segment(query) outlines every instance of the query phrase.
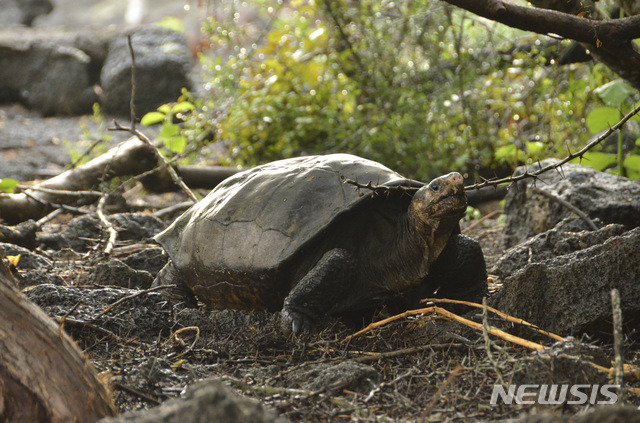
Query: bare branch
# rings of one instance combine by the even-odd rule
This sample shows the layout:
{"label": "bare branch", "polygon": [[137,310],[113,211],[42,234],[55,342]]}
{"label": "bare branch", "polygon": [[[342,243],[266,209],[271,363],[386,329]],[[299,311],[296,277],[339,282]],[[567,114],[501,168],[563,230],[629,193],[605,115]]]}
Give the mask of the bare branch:
{"label": "bare branch", "polygon": [[109,234],[108,240],[104,250],[105,255],[109,255],[113,249],[115,242],[117,238],[117,231],[111,222],[108,221],[104,213],[104,209],[108,195],[104,194],[100,199],[98,203],[97,210],[97,214],[101,222],[106,228]]}
{"label": "bare branch", "polygon": [[[568,6],[563,12],[531,7],[519,6],[503,0],[443,0],[446,2],[472,12],[478,15],[515,28],[555,37],[559,36],[575,40],[584,44],[595,58],[606,65],[636,88],[640,90],[640,51],[637,44],[633,40],[640,37],[640,15],[621,19],[590,19],[573,15],[565,12],[576,12]],[[571,2],[555,2],[562,4]]]}
{"label": "bare branch", "polygon": [[177,174],[174,168],[169,163],[165,157],[161,154],[159,150],[147,136],[138,130],[132,127],[128,128],[121,126],[118,122],[114,120],[115,129],[110,130],[118,130],[130,132],[147,145],[152,148],[158,160],[162,163],[172,179],[191,200],[195,203],[199,200],[197,198],[184,182]]}
{"label": "bare branch", "polygon": [[547,35],[554,34],[567,38],[597,46],[619,46],[640,37],[640,15],[622,19],[608,20],[594,20],[576,16],[558,11],[522,6],[501,0],[443,0],[448,3],[469,11],[475,14],[518,29]]}

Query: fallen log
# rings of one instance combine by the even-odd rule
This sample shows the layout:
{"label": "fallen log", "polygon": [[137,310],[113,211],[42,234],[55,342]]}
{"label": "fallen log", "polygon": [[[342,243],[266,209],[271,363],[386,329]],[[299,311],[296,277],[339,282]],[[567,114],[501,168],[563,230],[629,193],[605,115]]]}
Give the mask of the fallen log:
{"label": "fallen log", "polygon": [[[178,176],[192,189],[214,189],[220,182],[244,169],[220,166],[179,165],[175,166]],[[176,191],[178,188],[172,181],[167,172],[160,171],[144,177],[141,181],[147,190],[154,192]]]}
{"label": "fallen log", "polygon": [[5,265],[0,260],[0,422],[94,422],[106,416],[113,416],[115,411],[109,392],[99,380],[94,369],[87,361],[78,347],[42,310],[32,303],[17,290],[15,280]]}
{"label": "fallen log", "polygon": [[[153,150],[145,143],[133,137],[85,164],[27,188],[21,192],[13,194],[0,194],[0,221],[10,224],[14,224],[32,219],[36,220],[46,215],[57,205],[69,205],[88,204],[96,201],[100,197],[94,193],[85,192],[94,189],[101,183],[115,177],[136,176],[157,168],[157,171],[141,179],[146,189],[155,192],[161,192],[177,189],[166,171],[158,167],[157,159]],[[218,166],[184,166],[178,165],[176,169],[178,176],[188,185],[194,188],[212,189],[223,180],[239,171],[238,169]],[[74,191],[79,195],[72,195]]]}
{"label": "fallen log", "polygon": [[[154,154],[148,146],[136,138],[132,138],[111,149],[104,154],[79,167],[68,170],[52,178],[37,184],[31,189],[27,189],[20,193],[1,195],[0,200],[0,219],[11,224],[42,217],[52,210],[54,204],[76,204],[80,197],[52,191],[82,191],[95,188],[101,182],[117,176],[135,175],[144,172],[153,168],[155,164]],[[95,201],[97,197],[92,197],[89,201]],[[46,192],[38,189],[48,190]]]}

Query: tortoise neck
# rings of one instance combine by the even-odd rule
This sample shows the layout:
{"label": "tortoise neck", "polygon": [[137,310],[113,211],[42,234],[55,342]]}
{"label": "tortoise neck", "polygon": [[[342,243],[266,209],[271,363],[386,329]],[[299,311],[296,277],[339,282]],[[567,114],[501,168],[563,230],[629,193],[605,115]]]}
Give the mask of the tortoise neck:
{"label": "tortoise neck", "polygon": [[[409,213],[405,213],[397,220],[395,235],[392,245],[387,249],[388,253],[383,261],[379,262],[376,267],[379,269],[384,269],[383,273],[387,273],[390,278],[386,285],[389,290],[399,291],[403,290],[420,282],[427,275],[429,266],[431,262],[429,245],[424,236],[416,230],[415,224]],[[430,234],[429,238],[433,238]]]}
{"label": "tortoise neck", "polygon": [[427,267],[436,260],[444,248],[449,239],[451,234],[458,223],[458,219],[454,217],[448,218],[439,218],[419,216],[412,212],[411,207],[406,214],[406,223],[407,227],[406,232],[411,233],[413,237],[419,239],[414,242],[423,245],[425,250],[424,256],[426,261]]}

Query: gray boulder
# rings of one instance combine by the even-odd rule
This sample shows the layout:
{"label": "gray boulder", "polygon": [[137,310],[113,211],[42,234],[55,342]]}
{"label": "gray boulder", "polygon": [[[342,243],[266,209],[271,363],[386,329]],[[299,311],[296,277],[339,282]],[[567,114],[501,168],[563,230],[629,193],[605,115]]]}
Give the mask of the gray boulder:
{"label": "gray boulder", "polygon": [[[136,28],[114,27],[97,29],[67,30],[43,28],[15,28],[11,30],[0,31],[0,102],[19,102],[46,115],[70,115],[91,113],[93,103],[101,101],[106,111],[129,116],[131,59],[126,35],[131,33],[136,57],[136,112],[139,117],[163,104],[176,100],[183,88],[192,89],[190,55],[184,36],[176,32],[159,26],[150,25]],[[98,96],[98,85],[102,86],[102,96]]]}
{"label": "gray boulder", "polygon": [[[535,188],[554,194],[573,205],[593,219],[600,219],[604,224],[618,223],[630,228],[640,226],[640,182],[597,171],[589,167],[565,164],[560,172],[550,171],[541,176],[541,180],[535,183]],[[505,201],[506,224],[505,231],[505,246],[510,247],[552,228],[563,219],[574,214],[557,202],[551,200],[532,189],[533,182],[529,179],[518,183],[508,191]],[[545,160],[541,165],[546,166],[551,161]],[[533,165],[529,170],[533,171],[538,167]],[[522,172],[525,168],[519,168],[516,173]]]}
{"label": "gray boulder", "polygon": [[18,26],[23,25],[30,26],[35,18],[41,15],[45,15],[53,10],[53,4],[48,0],[0,0],[0,27]]}
{"label": "gray boulder", "polygon": [[[554,257],[533,261],[504,279],[502,288],[490,301],[493,306],[509,314],[524,319],[545,329],[563,335],[586,333],[593,336],[607,338],[612,331],[610,290],[617,288],[620,292],[626,334],[636,338],[640,335],[636,329],[640,323],[640,227],[620,235],[611,237],[602,243]],[[599,236],[617,232],[615,225],[591,235],[595,241]],[[573,239],[577,243],[589,237],[583,234]]]}
{"label": "gray boulder", "polygon": [[185,394],[184,398],[169,400],[157,407],[147,410],[129,412],[117,417],[102,419],[99,423],[187,423],[214,422],[237,423],[260,423],[279,422],[284,423],[286,420],[277,417],[272,411],[268,410],[256,401],[238,396],[233,393],[219,381],[213,379],[209,379],[197,383],[189,387]]}
{"label": "gray boulder", "polygon": [[611,367],[611,358],[604,348],[580,342],[571,337],[567,337],[565,341],[560,341],[543,350],[533,352],[519,360],[515,364],[512,381],[515,385],[532,384],[567,384],[572,385],[579,384],[600,385],[609,383],[609,375],[595,368],[592,363],[607,369]]}
{"label": "gray boulder", "polygon": [[[191,64],[186,41],[183,35],[169,29],[154,25],[149,25],[134,29],[131,33],[136,65],[135,74],[135,107],[137,116],[141,116],[165,103],[174,101],[179,97],[182,88],[192,89],[192,83],[190,77]],[[109,52],[101,72],[100,80],[103,92],[102,102],[107,110],[115,114],[129,115],[129,110],[131,87],[131,57],[126,33],[123,33],[112,40],[109,46]]]}
{"label": "gray boulder", "polygon": [[22,31],[0,31],[0,101],[18,101],[46,115],[57,114],[76,114],[90,112],[93,102],[97,101],[97,96],[94,92],[94,79],[91,74],[92,64],[90,56],[72,44],[61,42],[54,36],[45,32],[20,30]]}
{"label": "gray boulder", "polygon": [[537,235],[524,242],[517,245],[506,251],[497,262],[491,273],[496,275],[503,279],[512,275],[529,264],[542,262],[604,243],[609,237],[620,235],[625,232],[625,226],[618,224],[610,224],[596,231],[590,231],[581,219],[567,217],[552,229]]}

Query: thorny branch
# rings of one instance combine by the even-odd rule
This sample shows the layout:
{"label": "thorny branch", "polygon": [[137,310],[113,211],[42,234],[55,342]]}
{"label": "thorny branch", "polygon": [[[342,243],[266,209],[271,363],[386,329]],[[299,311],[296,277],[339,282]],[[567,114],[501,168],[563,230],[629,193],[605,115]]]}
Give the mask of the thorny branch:
{"label": "thorny branch", "polygon": [[496,186],[505,183],[514,183],[521,180],[529,178],[538,179],[538,176],[550,170],[558,169],[563,165],[574,159],[578,158],[583,159],[584,154],[602,142],[617,130],[621,129],[624,124],[634,116],[640,112],[640,105],[639,105],[626,115],[617,123],[611,127],[601,135],[588,144],[576,153],[571,153],[558,162],[545,166],[533,172],[525,171],[524,173],[506,178],[495,180],[486,180],[479,184],[465,187],[465,190],[479,189],[488,186]]}
{"label": "thorny branch", "polygon": [[[482,182],[463,187],[466,191],[477,190],[487,187],[496,186],[509,183],[510,186],[519,181],[530,178],[535,180],[539,179],[540,175],[550,170],[560,169],[561,166],[576,158],[583,159],[585,154],[593,148],[601,143],[617,130],[621,129],[624,124],[634,116],[640,112],[640,104],[618,122],[602,134],[575,153],[571,153],[561,160],[539,168],[538,170],[531,172],[527,170],[520,174],[500,179],[486,179],[482,178]],[[416,186],[396,186],[374,185],[370,182],[364,184],[348,179],[343,182],[355,186],[359,189],[364,189],[371,190],[376,195],[384,195],[394,191],[401,191],[412,195],[420,188]]]}

